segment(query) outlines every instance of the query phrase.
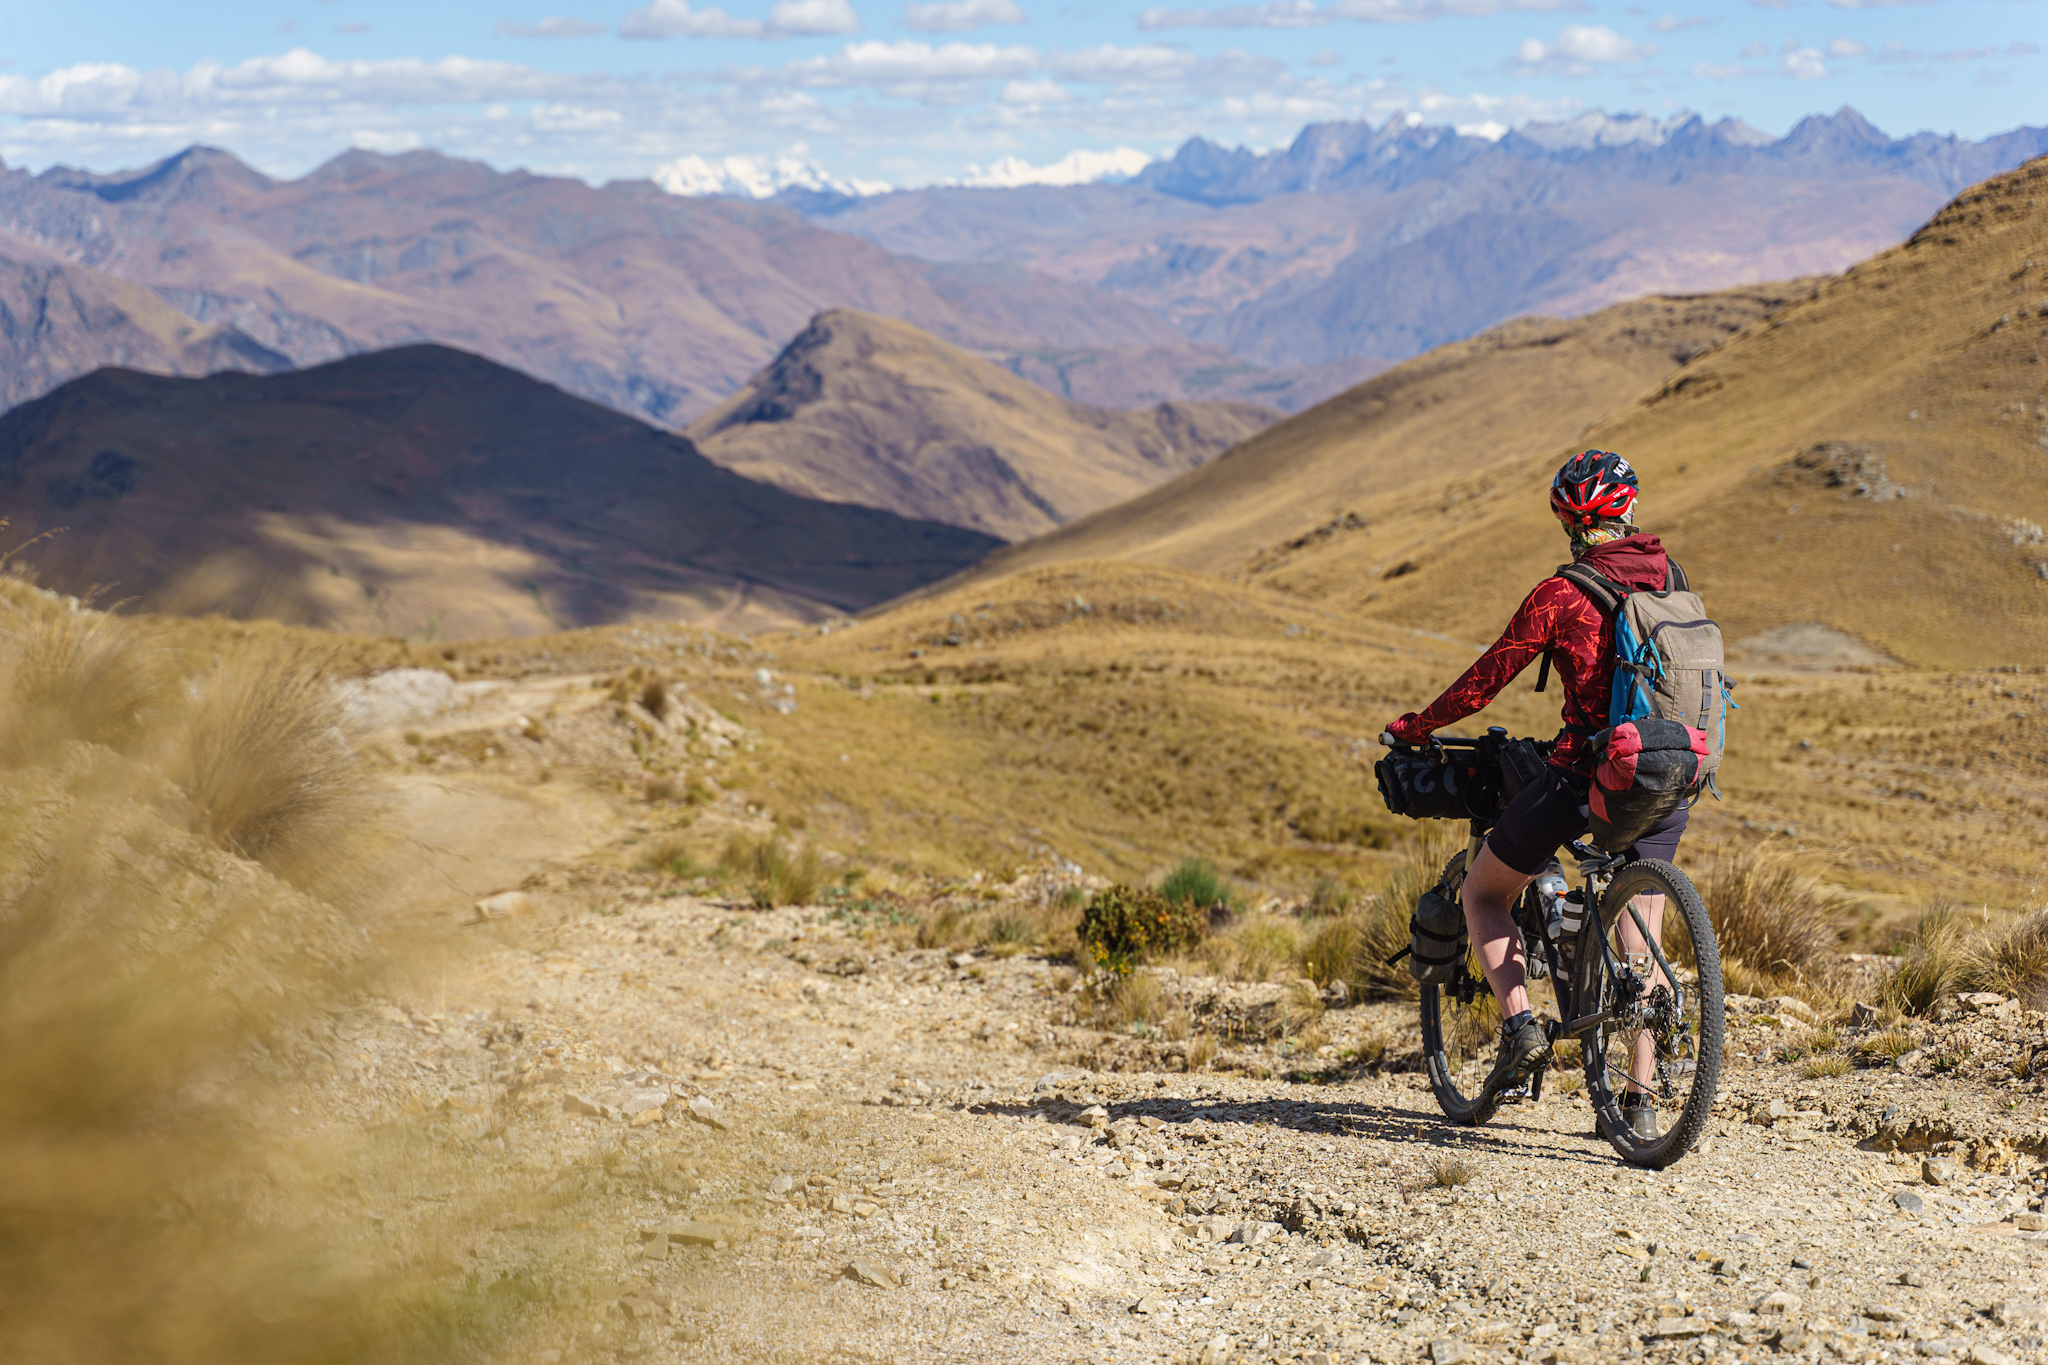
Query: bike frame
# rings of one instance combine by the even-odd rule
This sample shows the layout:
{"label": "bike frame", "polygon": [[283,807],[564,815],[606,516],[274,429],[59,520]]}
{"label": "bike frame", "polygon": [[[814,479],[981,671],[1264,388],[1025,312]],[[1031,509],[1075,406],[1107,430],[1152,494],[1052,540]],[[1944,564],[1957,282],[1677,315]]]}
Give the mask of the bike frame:
{"label": "bike frame", "polygon": [[[1630,1008],[1650,990],[1650,983],[1617,958],[1601,920],[1600,905],[1617,872],[1629,861],[1624,855],[1609,854],[1578,839],[1567,845],[1577,864],[1584,909],[1573,959],[1580,962],[1591,947],[1588,936],[1598,943],[1603,983],[1612,983],[1613,990],[1597,989],[1594,998],[1608,997],[1608,1007],[1582,1015],[1575,1014],[1576,988],[1559,955],[1560,946],[1546,933],[1533,881],[1518,898],[1510,913],[1523,941],[1525,961],[1541,956],[1556,996],[1560,1018],[1547,1023],[1551,1043],[1564,1038],[1580,1039]],[[1492,759],[1506,740],[1506,730],[1493,726],[1485,738],[1472,740],[1431,738],[1426,746],[1398,745],[1411,751],[1424,747],[1440,755],[1453,750],[1471,752],[1484,763]],[[1626,908],[1639,935],[1672,993],[1682,1015],[1685,989],[1631,899]],[[1465,1007],[1492,988],[1469,967],[1445,988]],[[1495,820],[1474,817],[1470,822],[1465,867],[1471,869]],[[1530,1080],[1530,1098],[1540,1097],[1544,1067],[1537,1070]]]}

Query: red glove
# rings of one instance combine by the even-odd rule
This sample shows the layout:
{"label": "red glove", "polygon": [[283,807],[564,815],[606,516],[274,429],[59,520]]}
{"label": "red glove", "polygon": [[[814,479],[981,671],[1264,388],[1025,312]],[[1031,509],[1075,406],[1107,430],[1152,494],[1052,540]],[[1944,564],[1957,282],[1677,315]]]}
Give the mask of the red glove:
{"label": "red glove", "polygon": [[1407,713],[1386,726],[1386,731],[1391,734],[1398,740],[1405,743],[1418,744],[1427,740],[1431,732],[1421,724],[1418,713]]}

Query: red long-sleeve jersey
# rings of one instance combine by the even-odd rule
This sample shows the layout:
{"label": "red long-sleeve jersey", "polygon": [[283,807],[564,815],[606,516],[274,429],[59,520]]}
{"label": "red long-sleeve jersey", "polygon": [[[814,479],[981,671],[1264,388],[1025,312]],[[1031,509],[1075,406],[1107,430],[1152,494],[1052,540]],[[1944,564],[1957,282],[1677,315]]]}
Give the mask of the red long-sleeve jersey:
{"label": "red long-sleeve jersey", "polygon": [[[1613,629],[1586,595],[1563,578],[1544,579],[1523,601],[1499,639],[1467,671],[1417,717],[1416,728],[1433,732],[1479,711],[1532,662],[1547,651],[1564,692],[1563,727],[1551,763],[1574,772],[1588,772],[1586,741],[1608,723],[1612,683]],[[1657,536],[1637,534],[1593,548],[1580,560],[1616,583],[1632,590],[1663,590],[1669,562]]]}

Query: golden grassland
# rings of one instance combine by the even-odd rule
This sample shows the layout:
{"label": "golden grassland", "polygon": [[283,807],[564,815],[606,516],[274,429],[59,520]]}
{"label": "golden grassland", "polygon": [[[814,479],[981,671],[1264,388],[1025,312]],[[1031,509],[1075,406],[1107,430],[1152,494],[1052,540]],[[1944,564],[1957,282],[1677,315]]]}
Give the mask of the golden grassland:
{"label": "golden grassland", "polygon": [[[1419,828],[1384,811],[1371,774],[1384,721],[1428,700],[1468,664],[1482,641],[1458,642],[1197,574],[1113,561],[1042,568],[903,605],[869,619],[743,642],[686,631],[689,647],[648,648],[649,632],[633,626],[443,648],[423,657],[463,678],[637,669],[681,683],[755,732],[752,745],[711,764],[644,774],[677,795],[645,807],[650,830],[669,829],[703,866],[719,858],[728,827],[685,796],[691,788],[735,793],[797,843],[815,842],[839,865],[953,879],[1000,872],[1058,856],[1114,878],[1152,879],[1187,856],[1207,857],[1255,890],[1305,895],[1320,881],[1376,883]],[[2048,812],[2048,676],[2033,670],[1806,669],[1740,660],[1723,800],[1699,806],[1688,851],[1770,842],[1878,921],[1936,898],[2015,911],[2045,898],[2036,839]],[[1557,695],[1536,696],[1526,674],[1460,732],[1497,722],[1516,734],[1555,734]]]}
{"label": "golden grassland", "polygon": [[972,572],[983,577],[1066,560],[1130,558],[1239,578],[1369,618],[1475,638],[1496,627],[1532,582],[1529,568],[1563,558],[1542,492],[1563,455],[1586,445],[1622,452],[1643,474],[1642,523],[1673,547],[1734,641],[1786,626],[1819,625],[1856,636],[1895,658],[1934,670],[2048,663],[2048,312],[2048,158],[1968,190],[1909,241],[1833,278],[1691,300],[1645,300],[1543,330],[1532,320],[1423,356],[1271,429],[1223,458],[1118,507],[996,556]]}

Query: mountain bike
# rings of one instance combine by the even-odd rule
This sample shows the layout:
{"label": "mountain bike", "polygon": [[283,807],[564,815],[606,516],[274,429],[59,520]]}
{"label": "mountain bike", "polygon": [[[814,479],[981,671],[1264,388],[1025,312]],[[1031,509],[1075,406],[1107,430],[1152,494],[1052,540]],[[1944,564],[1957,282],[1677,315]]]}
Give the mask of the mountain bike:
{"label": "mountain bike", "polygon": [[[1712,926],[1697,888],[1680,869],[1663,860],[1635,859],[1575,840],[1570,845],[1581,884],[1571,889],[1557,861],[1531,882],[1513,908],[1533,999],[1539,982],[1549,981],[1557,1016],[1543,1020],[1556,1065],[1575,1043],[1599,1134],[1630,1164],[1661,1169],[1679,1160],[1700,1138],[1714,1101],[1722,1059],[1724,1004],[1721,966]],[[1549,743],[1511,739],[1497,726],[1477,741],[1447,738],[1412,746],[1382,735],[1381,789],[1394,813],[1422,818],[1464,818],[1469,824],[1469,844],[1447,862],[1435,889],[1457,904],[1466,870],[1506,806],[1517,768],[1548,758]],[[1422,984],[1420,1010],[1424,1062],[1434,1096],[1447,1119],[1467,1126],[1488,1123],[1503,1101],[1540,1098],[1547,1063],[1522,1087],[1491,1098],[1481,1097],[1501,1016],[1497,1002],[1468,945],[1447,984]],[[1655,1135],[1639,1134],[1623,1115],[1624,1096],[1646,1090],[1655,1102]]]}

